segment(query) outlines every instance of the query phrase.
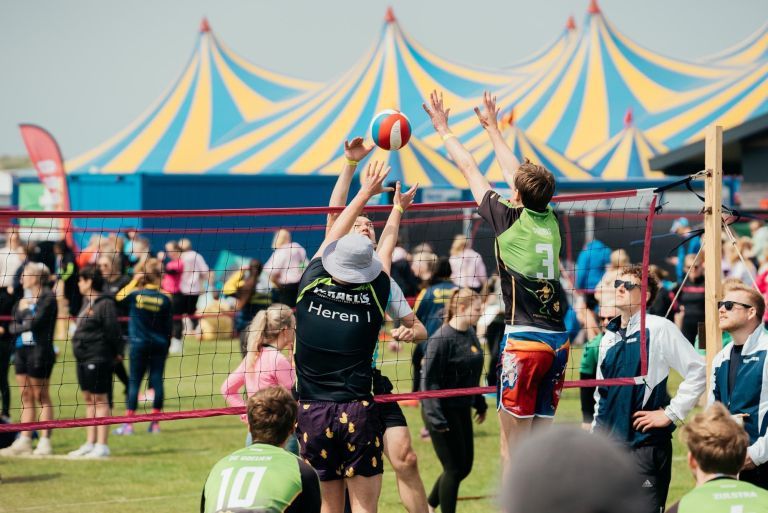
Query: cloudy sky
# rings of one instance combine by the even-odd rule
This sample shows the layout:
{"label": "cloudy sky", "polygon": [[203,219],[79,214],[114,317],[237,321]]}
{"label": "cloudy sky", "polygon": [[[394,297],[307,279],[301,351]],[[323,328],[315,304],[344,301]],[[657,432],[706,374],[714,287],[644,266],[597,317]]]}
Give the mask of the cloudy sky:
{"label": "cloudy sky", "polygon": [[[2,0],[0,10],[0,154],[25,154],[17,127],[18,122],[34,122],[50,130],[58,140],[66,159],[92,148],[134,120],[165,90],[182,69],[192,51],[201,17],[207,16],[216,35],[238,54],[263,67],[302,78],[328,80],[348,69],[373,43],[379,31],[387,5],[392,5],[404,30],[434,53],[459,63],[493,67],[516,63],[551,42],[559,33],[571,13],[581,25],[589,0],[499,0],[491,1],[425,0],[271,0],[120,0]],[[714,53],[746,38],[768,19],[767,0],[600,0],[602,11],[626,35],[652,50],[675,57],[692,60]]]}

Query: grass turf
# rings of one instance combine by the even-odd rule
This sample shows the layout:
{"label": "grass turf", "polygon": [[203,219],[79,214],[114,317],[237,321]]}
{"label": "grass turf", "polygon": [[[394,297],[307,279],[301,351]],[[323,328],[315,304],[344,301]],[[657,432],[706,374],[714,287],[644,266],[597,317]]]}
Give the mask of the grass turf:
{"label": "grass turf", "polygon": [[[0,458],[0,512],[55,511],[62,513],[82,511],[118,511],[126,513],[185,512],[198,510],[201,490],[209,470],[216,461],[243,446],[246,434],[244,426],[236,416],[166,422],[161,424],[162,433],[155,435],[146,432],[146,424],[136,424],[136,435],[128,437],[110,436],[111,459],[103,461],[21,458]],[[197,342],[189,338],[185,343],[184,357],[170,357],[166,366],[166,411],[218,407],[224,404],[218,393],[219,386],[229,370],[238,366],[238,341]],[[475,427],[475,462],[472,474],[461,484],[459,510],[465,512],[484,512],[494,510],[493,495],[498,485],[498,422],[491,409],[486,423]],[[77,407],[79,397],[72,358],[65,345],[54,373],[51,389],[58,419],[84,415],[83,406]],[[417,408],[405,407],[422,478],[428,493],[441,468],[430,443],[420,440],[419,432],[422,422]],[[397,353],[383,351],[383,370],[402,391],[410,388],[410,350]],[[693,483],[684,460],[685,451],[675,437],[672,480],[668,503],[673,503],[691,488]],[[578,390],[570,389],[563,392],[556,423],[578,424],[581,419]],[[393,472],[387,463],[379,506],[381,512],[404,511],[398,496]],[[61,455],[78,447],[85,439],[84,429],[63,429],[55,431],[52,439],[55,453]],[[580,360],[579,348],[573,351],[571,367],[575,368]],[[13,407],[18,408],[18,391],[13,388]],[[670,381],[673,393],[680,380],[676,375]],[[118,399],[122,393],[122,385],[116,384],[115,389]],[[116,413],[121,414],[125,407],[117,401]]]}

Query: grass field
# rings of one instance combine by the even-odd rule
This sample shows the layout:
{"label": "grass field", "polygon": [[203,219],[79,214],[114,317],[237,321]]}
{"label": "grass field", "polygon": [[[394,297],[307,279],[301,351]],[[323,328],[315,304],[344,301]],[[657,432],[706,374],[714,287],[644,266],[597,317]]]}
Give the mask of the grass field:
{"label": "grass field", "polygon": [[[110,437],[111,458],[104,461],[82,461],[61,459],[0,458],[0,512],[55,511],[62,513],[85,511],[118,511],[122,513],[186,512],[198,510],[201,490],[209,470],[215,462],[243,445],[246,433],[244,425],[235,416],[164,422],[161,434],[153,435],[145,431],[147,424],[137,424],[134,437]],[[166,411],[223,406],[218,389],[227,372],[238,364],[237,341],[205,342],[201,344],[188,338],[183,358],[169,358],[166,369]],[[493,495],[497,487],[498,471],[498,424],[494,415],[490,415],[484,425],[476,426],[474,470],[461,486],[460,496],[481,498],[461,501],[459,510],[465,512],[485,512],[494,510]],[[59,418],[72,418],[75,413],[82,415],[84,411],[76,408],[78,394],[71,357],[65,347],[55,370],[52,388],[55,403],[62,405],[57,411]],[[421,441],[417,435],[422,424],[417,408],[406,407],[405,411],[418,455],[421,474],[428,492],[441,468],[430,443]],[[693,486],[693,481],[685,465],[683,448],[675,439],[675,457],[669,503],[674,502]],[[383,371],[405,390],[410,386],[409,354],[400,353],[400,362],[393,353],[385,352]],[[580,421],[578,390],[566,390],[563,395],[556,422],[577,425]],[[398,498],[392,469],[386,467],[379,511],[384,512],[404,511]],[[55,432],[53,440],[55,454],[63,455],[79,446],[84,440],[84,429],[63,429]],[[580,350],[575,349],[572,362],[580,362]],[[14,389],[14,408],[18,407],[18,397]],[[670,381],[675,388],[679,381],[677,377]],[[116,385],[115,391],[122,394],[122,385]],[[118,403],[117,414],[125,409]]]}

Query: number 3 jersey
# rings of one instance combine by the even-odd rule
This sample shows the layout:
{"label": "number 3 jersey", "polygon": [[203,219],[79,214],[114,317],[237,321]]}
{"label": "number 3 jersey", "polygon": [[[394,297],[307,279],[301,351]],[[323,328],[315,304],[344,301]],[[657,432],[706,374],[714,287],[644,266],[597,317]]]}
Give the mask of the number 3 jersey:
{"label": "number 3 jersey", "polygon": [[505,322],[511,326],[530,327],[548,331],[565,332],[564,319],[566,304],[562,287],[560,283],[559,257],[561,246],[561,239],[557,217],[551,207],[542,212],[514,206],[494,191],[487,191],[477,211],[492,227],[496,236],[495,245],[505,307]]}
{"label": "number 3 jersey", "polygon": [[319,512],[321,502],[318,479],[315,472],[310,466],[282,448],[266,444],[255,443],[247,447],[239,450],[222,459],[212,468],[205,485],[201,502],[200,513],[212,513],[228,511],[264,511],[285,513],[304,512]]}

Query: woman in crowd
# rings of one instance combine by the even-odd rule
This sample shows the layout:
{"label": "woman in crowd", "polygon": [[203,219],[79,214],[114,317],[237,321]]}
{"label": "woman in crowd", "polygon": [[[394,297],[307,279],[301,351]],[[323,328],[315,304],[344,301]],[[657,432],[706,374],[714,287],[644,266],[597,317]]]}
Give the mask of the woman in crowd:
{"label": "woman in crowd", "polygon": [[[470,289],[464,288],[454,291],[447,306],[446,321],[428,340],[422,373],[422,390],[435,390],[478,387],[485,357],[473,328],[482,315],[482,301],[479,295]],[[471,408],[474,407],[477,413],[476,422],[483,423],[488,407],[482,395],[422,400],[422,412],[430,433],[433,446],[443,468],[443,473],[438,477],[428,498],[430,508],[440,507],[442,513],[455,513],[460,482],[469,475],[473,465],[474,453]]]}
{"label": "woman in crowd", "polygon": [[249,327],[257,314],[271,305],[271,298],[268,286],[264,286],[261,279],[263,267],[260,261],[252,258],[246,269],[242,269],[232,275],[223,286],[222,293],[227,296],[234,296],[236,300],[235,329],[239,332],[241,353],[245,357],[248,343]]}
{"label": "woman in crowd", "polygon": [[[53,420],[53,408],[49,391],[49,381],[56,358],[53,341],[58,311],[56,299],[49,287],[50,271],[44,264],[31,262],[25,265],[21,275],[21,284],[24,296],[14,305],[9,332],[14,336],[16,345],[15,358],[16,380],[21,394],[21,409],[20,422],[48,421]],[[37,447],[32,451],[31,431],[23,431],[10,447],[0,451],[0,455],[51,455],[53,451],[50,440],[50,430],[41,430]],[[38,416],[37,406],[41,408]]]}
{"label": "woman in crowd", "polygon": [[175,241],[168,241],[165,246],[165,252],[160,252],[157,257],[161,262],[165,262],[161,285],[162,290],[172,295],[172,308],[173,316],[171,346],[173,346],[174,352],[180,351],[182,346],[183,327],[182,316],[185,310],[185,300],[181,290],[181,279],[184,269],[184,265],[181,256],[182,252],[179,244]]}
{"label": "woman in crowd", "polygon": [[[153,413],[158,413],[162,411],[164,396],[163,375],[171,337],[172,309],[170,298],[160,290],[162,266],[158,259],[150,258],[141,265],[137,265],[133,279],[125,288],[118,292],[116,298],[118,302],[126,302],[129,307],[130,364],[128,397],[126,414],[129,418],[134,415],[137,408],[139,391],[145,373],[149,372],[149,387],[154,390]],[[120,435],[133,435],[133,424],[126,423],[114,432]],[[159,423],[155,421],[150,424],[148,431],[152,433],[159,433]]]}
{"label": "woman in crowd", "polygon": [[704,323],[705,307],[705,285],[704,262],[704,253],[697,255],[691,254],[685,255],[684,267],[688,275],[687,279],[682,285],[678,298],[679,309],[674,318],[677,325],[685,337],[693,344],[697,338],[699,323]]}
{"label": "woman in crowd", "polygon": [[[15,229],[9,229],[6,234],[6,245],[0,249],[0,316],[10,316],[15,302],[13,292],[13,279],[25,257],[19,234]],[[8,378],[8,374],[11,356],[14,350],[14,339],[8,331],[9,321],[3,320],[0,324],[0,396],[2,396],[2,407],[0,415],[6,421],[10,421],[10,388]]]}
{"label": "woman in crowd", "polygon": [[264,265],[264,269],[277,290],[276,302],[285,304],[291,307],[295,306],[298,293],[298,283],[308,263],[305,249],[297,243],[292,241],[290,232],[281,228],[274,236],[272,247],[274,252]]}
{"label": "woman in crowd", "polygon": [[452,279],[456,286],[463,288],[466,287],[478,292],[480,292],[487,279],[487,273],[481,255],[471,248],[469,238],[464,235],[456,235],[450,249],[450,263],[452,270]]}
{"label": "woman in crowd", "polygon": [[[83,304],[76,321],[76,329],[72,339],[72,349],[77,362],[77,377],[86,407],[86,417],[91,418],[107,417],[111,415],[109,393],[112,387],[113,366],[123,347],[123,339],[117,316],[117,308],[113,296],[102,292],[106,283],[98,267],[87,264],[79,273],[78,286],[83,299]],[[103,458],[111,455],[107,444],[109,425],[86,426],[86,443],[77,449],[69,453],[69,457]]]}
{"label": "woman in crowd", "polygon": [[[433,334],[443,325],[445,307],[457,287],[451,280],[451,266],[447,258],[443,257],[432,263],[430,271],[431,279],[428,287],[421,291],[414,304],[414,312],[419,320],[425,325],[428,337]],[[413,391],[418,391],[420,386],[422,361],[428,341],[417,344],[414,348],[412,356],[413,374]]]}
{"label": "woman in crowd", "polygon": [[[280,352],[286,349],[292,349],[295,333],[295,319],[291,309],[284,304],[274,304],[258,312],[249,327],[243,331],[247,333],[247,352],[240,364],[227,378],[221,386],[221,392],[230,407],[245,407],[245,402],[240,391],[244,385],[248,398],[259,390],[272,386],[279,385],[292,391],[295,380],[295,375],[292,363]],[[241,416],[241,420],[247,422],[246,416]]]}
{"label": "woman in crowd", "polygon": [[[120,253],[102,253],[97,260],[98,268],[103,280],[103,288],[101,291],[103,295],[115,299],[117,293],[125,287],[131,280],[132,278],[122,272],[124,255],[121,251]],[[123,359],[125,348],[125,343],[128,338],[128,330],[127,323],[119,323],[120,330],[123,341],[117,349],[117,356],[114,360],[114,372],[127,391],[128,385],[128,374],[123,363]],[[117,306],[117,315],[124,318],[128,317],[129,312],[128,304],[122,303]],[[112,387],[108,390],[110,405],[112,405]]]}
{"label": "woman in crowd", "polygon": [[437,255],[429,249],[428,244],[422,244],[418,246],[417,245],[418,251],[414,251],[411,264],[411,268],[419,283],[419,289],[423,289],[429,286],[432,276],[432,272],[438,259]]}

